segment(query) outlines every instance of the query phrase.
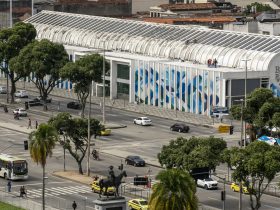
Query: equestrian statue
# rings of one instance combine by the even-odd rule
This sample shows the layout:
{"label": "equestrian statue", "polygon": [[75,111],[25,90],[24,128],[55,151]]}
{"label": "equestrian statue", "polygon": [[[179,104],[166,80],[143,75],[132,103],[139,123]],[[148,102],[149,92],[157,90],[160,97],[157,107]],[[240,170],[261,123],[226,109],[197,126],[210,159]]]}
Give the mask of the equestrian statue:
{"label": "equestrian statue", "polygon": [[113,166],[110,166],[108,171],[109,175],[107,179],[100,179],[99,183],[100,191],[99,196],[100,198],[103,190],[104,189],[105,189],[104,194],[108,196],[107,191],[109,187],[114,187],[115,189],[115,197],[119,197],[119,190],[118,192],[119,187],[122,182],[122,178],[125,177],[127,177],[126,171],[120,171],[122,172],[118,175],[116,177],[113,168]]}

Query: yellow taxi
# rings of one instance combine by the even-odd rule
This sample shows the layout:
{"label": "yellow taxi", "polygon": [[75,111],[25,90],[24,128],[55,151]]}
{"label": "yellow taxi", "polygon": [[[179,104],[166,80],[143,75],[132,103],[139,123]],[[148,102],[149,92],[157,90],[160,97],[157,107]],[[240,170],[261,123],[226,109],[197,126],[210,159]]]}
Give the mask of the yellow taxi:
{"label": "yellow taxi", "polygon": [[139,210],[148,210],[148,204],[147,200],[143,199],[133,199],[128,201],[128,206],[130,209]]}
{"label": "yellow taxi", "polygon": [[111,134],[111,129],[105,129],[101,131],[101,136],[107,136]]}
{"label": "yellow taxi", "polygon": [[[99,180],[95,180],[97,181],[93,181],[91,185],[92,191],[96,193],[99,193],[100,191]],[[107,190],[107,194],[110,195],[114,195],[115,193],[115,188],[113,187],[109,187]],[[103,188],[102,193],[103,194],[105,194],[105,188]]]}
{"label": "yellow taxi", "polygon": [[[240,190],[239,184],[233,182],[230,187],[234,192],[239,192]],[[249,192],[248,193],[248,188],[243,185],[242,187],[243,189],[243,193],[244,193],[248,194]]]}

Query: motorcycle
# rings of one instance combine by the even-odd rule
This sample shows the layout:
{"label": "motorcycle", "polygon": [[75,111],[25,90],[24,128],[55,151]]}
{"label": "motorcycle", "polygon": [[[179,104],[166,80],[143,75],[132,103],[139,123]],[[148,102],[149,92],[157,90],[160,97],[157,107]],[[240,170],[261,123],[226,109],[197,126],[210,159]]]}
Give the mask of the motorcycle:
{"label": "motorcycle", "polygon": [[99,155],[99,153],[95,150],[93,150],[92,153],[93,159],[96,160],[100,160]]}

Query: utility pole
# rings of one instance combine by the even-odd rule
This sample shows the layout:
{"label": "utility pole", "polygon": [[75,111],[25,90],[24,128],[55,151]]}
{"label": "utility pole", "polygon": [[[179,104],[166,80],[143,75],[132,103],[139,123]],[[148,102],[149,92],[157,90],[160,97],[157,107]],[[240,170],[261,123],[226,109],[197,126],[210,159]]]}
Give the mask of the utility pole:
{"label": "utility pole", "polygon": [[105,42],[103,42],[103,125],[105,125]]}
{"label": "utility pole", "polygon": [[[245,106],[244,106],[246,109],[247,105],[247,75],[248,71],[247,64],[248,61],[252,59],[249,59],[245,58],[247,59],[243,59],[241,60],[245,62],[245,79],[244,84],[245,82],[244,87],[244,101],[245,103],[244,102]],[[244,143],[244,147],[246,147],[247,134],[247,130],[246,121],[245,122],[245,129],[244,136],[245,134]]]}
{"label": "utility pole", "polygon": [[88,141],[87,156],[87,175],[90,176],[90,143],[91,139],[90,128],[91,124],[90,126],[91,109],[91,103],[92,87],[92,82],[91,80],[89,87],[90,88],[89,91],[90,92],[89,99],[89,104],[88,119]]}
{"label": "utility pole", "polygon": [[225,210],[226,194],[225,187],[226,178],[226,174],[223,180],[224,181],[223,186],[223,210]]}

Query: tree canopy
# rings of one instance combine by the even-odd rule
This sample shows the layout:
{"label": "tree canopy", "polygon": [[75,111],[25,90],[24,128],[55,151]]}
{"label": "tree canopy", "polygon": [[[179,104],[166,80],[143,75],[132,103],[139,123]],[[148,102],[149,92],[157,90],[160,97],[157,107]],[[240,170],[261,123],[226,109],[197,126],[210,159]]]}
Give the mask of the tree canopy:
{"label": "tree canopy", "polygon": [[[255,133],[256,133],[258,129],[262,129],[266,126],[271,127],[279,125],[277,120],[277,116],[279,116],[280,110],[280,98],[275,98],[271,90],[266,88],[256,88],[247,98],[247,103],[246,107],[244,107],[243,115],[243,119],[248,123],[252,125],[253,131]],[[240,104],[238,105],[234,105],[231,109],[231,113],[234,119],[240,120],[241,116],[241,106]],[[255,135],[253,135],[253,140],[255,139]]]}
{"label": "tree canopy", "polygon": [[[90,93],[90,85],[92,81],[99,83],[102,82],[103,64],[103,56],[102,56],[98,54],[90,54],[92,55],[87,55],[81,58],[74,63],[69,63],[65,65],[62,69],[60,73],[61,78],[66,79],[68,79],[75,84],[74,88],[74,92],[78,95],[78,99],[82,105],[82,112],[81,116],[84,117],[84,111],[86,103],[86,101]],[[105,73],[107,73],[110,67],[108,62],[106,60],[105,65]]]}
{"label": "tree canopy", "polygon": [[0,69],[10,76],[9,77],[9,78],[11,82],[11,101],[13,104],[14,100],[14,94],[16,90],[16,86],[15,84],[18,80],[22,78],[21,74],[15,76],[14,71],[14,70],[9,68],[10,62],[10,60],[18,55],[23,48],[34,40],[36,36],[36,30],[32,24],[20,22],[14,25],[13,28],[7,28],[0,30]]}
{"label": "tree canopy", "polygon": [[161,171],[155,178],[160,181],[153,186],[153,192],[149,201],[149,209],[154,210],[179,210],[177,209],[186,210],[194,210],[198,209],[198,200],[195,194],[196,192],[196,185],[194,180],[188,173],[178,169],[169,169]]}
{"label": "tree canopy", "polygon": [[45,39],[39,41],[35,41],[31,43],[22,49],[17,57],[13,58],[10,63],[12,69],[18,74],[22,76],[29,76],[32,72],[35,76],[30,78],[40,92],[40,95],[45,102],[44,109],[46,109],[46,100],[48,95],[59,82],[60,76],[60,71],[63,66],[68,62],[68,56],[63,46],[64,45],[53,43]]}
{"label": "tree canopy", "polygon": [[[63,139],[58,140],[62,146],[69,151],[70,155],[75,159],[78,165],[80,174],[83,174],[82,162],[86,154],[88,147],[88,123],[87,119],[81,118],[74,118],[68,113],[60,113],[56,116],[51,118],[48,122],[51,125],[59,132],[63,135]],[[101,135],[100,134],[104,127],[99,121],[95,119],[90,119],[90,132],[91,136]]]}
{"label": "tree canopy", "polygon": [[261,203],[260,199],[270,182],[274,179],[276,174],[280,171],[280,148],[275,146],[271,146],[263,141],[257,141],[250,144],[246,147],[242,149],[235,147],[231,148],[231,152],[230,159],[231,165],[236,167],[232,175],[233,179],[244,184],[248,189],[250,195],[250,199],[251,209],[256,210],[261,207]]}
{"label": "tree canopy", "polygon": [[187,139],[180,137],[175,140],[170,141],[169,145],[164,145],[161,151],[158,155],[158,158],[161,165],[168,168],[177,167],[184,169],[188,171],[195,168],[209,167],[210,169],[215,170],[216,166],[221,162],[221,156],[222,152],[226,147],[226,142],[222,139],[211,136],[209,137],[192,137],[189,139]]}

